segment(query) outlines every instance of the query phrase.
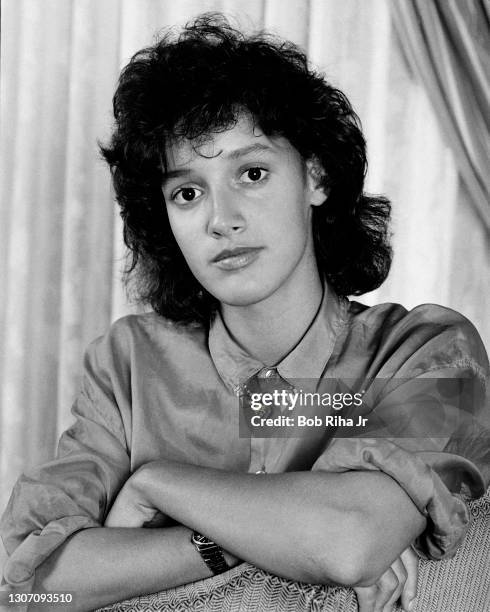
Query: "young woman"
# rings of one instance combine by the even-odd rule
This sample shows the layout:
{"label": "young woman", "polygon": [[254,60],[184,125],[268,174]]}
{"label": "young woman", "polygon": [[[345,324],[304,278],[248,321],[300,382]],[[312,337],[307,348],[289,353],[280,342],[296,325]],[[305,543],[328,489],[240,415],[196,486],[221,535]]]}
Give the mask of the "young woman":
{"label": "young woman", "polygon": [[[126,598],[206,578],[245,560],[272,573],[303,582],[354,586],[362,610],[389,609],[399,597],[407,610],[416,591],[416,551],[432,559],[452,555],[462,540],[470,518],[461,494],[478,498],[485,489],[485,439],[478,425],[489,362],[475,328],[461,315],[439,306],[423,305],[409,312],[397,303],[368,308],[346,298],[377,288],[388,274],[391,252],[387,242],[388,200],[364,195],[365,144],[355,115],[343,94],[310,69],[298,48],[266,36],[246,37],[218,17],[205,16],[188,25],[178,37],[165,36],[155,45],[136,54],[122,73],[114,100],[115,128],[111,143],[102,150],[110,166],[132,260],[129,273],[142,300],[153,307],[152,313],[123,318],[87,349],[83,387],[72,409],[77,422],[61,436],[57,459],[19,478],[2,521],[2,537],[10,557],[3,572],[7,582],[15,586],[35,576],[33,591],[73,591],[76,597],[67,609],[88,610]],[[372,398],[359,409],[351,404],[348,414],[367,417],[362,437],[341,437],[335,427],[317,428],[306,436],[239,435],[240,411],[250,407],[250,389],[278,388],[293,393],[318,390],[329,379],[343,380],[351,393]]]}

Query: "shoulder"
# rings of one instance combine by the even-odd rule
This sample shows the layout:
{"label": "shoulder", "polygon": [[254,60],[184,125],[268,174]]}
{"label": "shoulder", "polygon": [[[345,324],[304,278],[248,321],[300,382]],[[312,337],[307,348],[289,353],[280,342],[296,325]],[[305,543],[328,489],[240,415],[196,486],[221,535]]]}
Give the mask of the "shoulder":
{"label": "shoulder", "polygon": [[351,301],[349,308],[350,334],[354,336],[364,338],[364,344],[382,358],[412,371],[425,372],[436,369],[449,368],[469,369],[482,377],[488,376],[489,367],[487,355],[482,341],[474,325],[460,313],[449,308],[434,304],[423,304],[409,310],[398,304],[386,303],[370,307]]}
{"label": "shoulder", "polygon": [[151,311],[151,313],[128,315],[117,320],[113,323],[105,334],[95,339],[88,347],[86,355],[89,359],[97,361],[99,365],[129,364],[136,359],[150,360],[156,357],[160,360],[166,353],[175,355],[190,350],[205,350],[206,342],[206,330],[200,326],[184,326],[169,320]]}
{"label": "shoulder", "polygon": [[458,312],[449,308],[435,304],[423,304],[409,310],[399,304],[393,303],[384,303],[369,307],[352,300],[349,304],[349,314],[352,326],[367,326],[374,330],[382,332],[384,336],[394,333],[398,335],[402,334],[411,335],[415,332],[423,338],[430,338],[441,334],[453,337],[463,337],[470,340],[479,340],[479,335],[474,326],[468,319]]}

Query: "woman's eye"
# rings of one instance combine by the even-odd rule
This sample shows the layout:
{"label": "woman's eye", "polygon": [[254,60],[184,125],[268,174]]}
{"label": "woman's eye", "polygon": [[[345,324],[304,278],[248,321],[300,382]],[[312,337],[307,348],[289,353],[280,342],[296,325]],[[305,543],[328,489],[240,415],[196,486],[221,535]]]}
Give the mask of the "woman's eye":
{"label": "woman's eye", "polygon": [[194,187],[183,187],[178,190],[173,194],[172,199],[175,203],[180,204],[187,204],[193,202],[197,198],[204,192]]}
{"label": "woman's eye", "polygon": [[240,177],[243,182],[248,183],[258,182],[263,180],[268,176],[269,172],[263,168],[259,167],[251,167],[244,172]]}

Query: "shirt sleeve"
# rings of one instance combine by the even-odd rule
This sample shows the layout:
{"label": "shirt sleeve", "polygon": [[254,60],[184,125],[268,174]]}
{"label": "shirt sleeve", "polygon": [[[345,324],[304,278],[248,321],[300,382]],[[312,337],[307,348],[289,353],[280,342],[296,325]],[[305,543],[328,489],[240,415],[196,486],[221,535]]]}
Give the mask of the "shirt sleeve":
{"label": "shirt sleeve", "polygon": [[[362,410],[369,423],[357,438],[343,437],[340,431],[316,461],[312,469],[338,472],[350,470],[380,470],[396,480],[427,519],[427,527],[413,545],[420,557],[439,559],[453,556],[463,539],[471,521],[466,501],[480,497],[486,490],[490,466],[490,437],[488,425],[488,359],[475,328],[463,317],[451,325],[434,326],[428,333],[426,324],[422,343],[403,331],[411,349],[404,353],[403,343],[394,336],[397,353],[389,346],[384,371],[390,373],[390,377],[375,379],[367,389]],[[415,328],[414,336],[421,332]]]}
{"label": "shirt sleeve", "polygon": [[105,339],[101,338],[90,345],[85,356],[82,389],[72,408],[76,421],[60,438],[56,459],[39,468],[28,471],[18,479],[0,523],[0,532],[6,551],[9,556],[4,568],[4,580],[11,585],[18,586],[32,579],[36,568],[59,546],[71,535],[82,529],[101,526],[113,500],[129,475],[130,463],[124,427],[111,380],[114,376],[114,364]]}

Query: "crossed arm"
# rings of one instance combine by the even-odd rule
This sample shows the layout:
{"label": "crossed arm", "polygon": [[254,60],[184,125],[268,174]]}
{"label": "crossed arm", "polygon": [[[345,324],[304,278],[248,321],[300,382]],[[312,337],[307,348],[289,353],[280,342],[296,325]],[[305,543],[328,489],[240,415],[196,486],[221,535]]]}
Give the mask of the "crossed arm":
{"label": "crossed arm", "polygon": [[[86,529],[74,535],[37,569],[34,591],[74,591],[77,596],[76,609],[87,610],[140,594],[153,592],[208,577],[211,573],[190,543],[191,530],[195,529],[219,543],[225,550],[228,563],[234,565],[241,559],[285,578],[313,583],[348,585],[361,588],[375,583],[388,569],[424,528],[425,520],[399,485],[388,476],[379,472],[349,472],[338,474],[323,472],[295,472],[279,474],[241,474],[160,460],[146,464],[132,475],[119,494],[103,528]],[[177,520],[179,526],[150,529],[140,528],[158,512]]]}

